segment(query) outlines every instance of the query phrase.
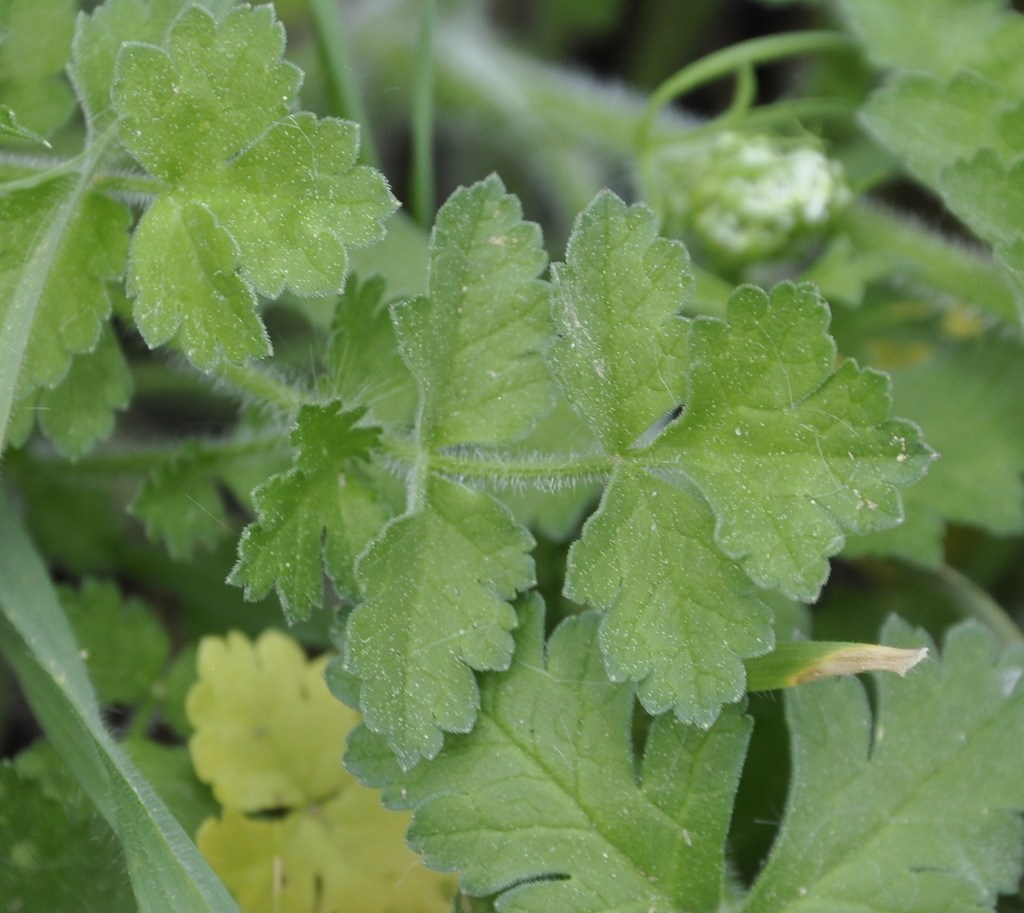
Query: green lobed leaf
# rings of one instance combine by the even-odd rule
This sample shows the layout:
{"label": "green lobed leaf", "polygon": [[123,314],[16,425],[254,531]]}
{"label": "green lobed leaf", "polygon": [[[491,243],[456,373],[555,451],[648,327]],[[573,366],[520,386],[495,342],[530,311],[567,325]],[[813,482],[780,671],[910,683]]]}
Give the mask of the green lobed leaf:
{"label": "green lobed leaf", "polygon": [[553,267],[556,295],[553,305],[557,338],[551,347],[550,360],[568,398],[610,454],[629,448],[651,426],[679,404],[684,386],[685,342],[689,322],[678,315],[694,288],[687,252],[680,243],[658,238],[655,215],[644,205],[628,207],[611,192],[601,192],[577,219],[567,248],[566,262]]}
{"label": "green lobed leaf", "polygon": [[147,698],[161,675],[170,655],[170,640],[160,621],[148,607],[137,599],[123,599],[115,584],[88,578],[79,590],[60,588],[59,596],[74,632],[99,700],[104,704],[134,705]]}
{"label": "green lobed leaf", "polygon": [[394,323],[384,294],[386,281],[375,275],[363,283],[351,275],[333,313],[326,360],[325,393],[346,403],[366,408],[369,416],[382,424],[412,426],[417,404],[416,384],[399,352]]}
{"label": "green lobed leaf", "polygon": [[101,130],[111,125],[118,116],[111,99],[111,88],[114,81],[117,56],[122,45],[127,41],[141,42],[159,47],[164,46],[171,23],[192,0],[105,0],[89,14],[80,16],[74,36],[71,61],[68,71],[91,131]]}
{"label": "green lobed leaf", "polygon": [[[874,913],[952,913],[993,908],[997,894],[1017,891],[1024,827],[1017,813],[1024,804],[1024,773],[1016,760],[1024,729],[1024,692],[1019,685],[1024,657],[1019,647],[996,658],[992,635],[970,624],[954,630],[947,636],[942,663],[924,662],[903,680],[878,674],[874,715],[862,685],[851,679],[834,679],[795,689],[786,695],[792,743],[792,777],[786,813],[776,845],[741,910],[745,913],[816,911],[870,911]],[[901,623],[889,623],[884,641],[905,648],[928,646],[928,639]]]}
{"label": "green lobed leaf", "polygon": [[212,785],[224,808],[203,823],[196,840],[248,913],[300,913],[314,909],[343,910],[357,897],[359,910],[373,913],[401,910],[410,913],[438,913],[450,909],[451,880],[425,869],[401,840],[409,819],[381,809],[377,793],[359,786],[339,762],[349,730],[360,721],[358,714],[331,697],[322,677],[328,656],[308,661],[300,644],[280,632],[268,630],[253,643],[237,632],[201,640],[197,665],[200,677],[188,696],[188,712],[196,730],[189,744],[198,774]]}
{"label": "green lobed leaf", "polygon": [[301,295],[328,294],[342,288],[347,267],[347,246],[371,243],[382,235],[381,222],[397,205],[379,171],[357,164],[358,130],[352,123],[287,112],[300,81],[299,70],[281,59],[285,36],[270,7],[238,6],[219,22],[199,7],[191,7],[174,21],[165,50],[149,44],[129,43],[119,53],[113,90],[124,144],[137,160],[166,184],[141,220],[132,243],[128,284],[135,301],[135,320],[150,346],[174,340],[197,366],[208,371],[223,358],[236,363],[270,353],[269,339],[255,310],[257,293],[276,298],[286,287]]}
{"label": "green lobed leaf", "polygon": [[918,480],[934,455],[911,422],[890,418],[890,395],[886,376],[845,361],[837,369],[835,345],[827,331],[829,310],[812,286],[783,283],[769,294],[752,287],[739,288],[729,301],[727,322],[703,318],[694,321],[689,340],[691,366],[685,412],[650,448],[653,455],[674,460],[699,489],[717,516],[716,541],[759,585],[777,588],[790,597],[812,602],[828,575],[827,559],[842,547],[845,532],[860,533],[895,525],[903,518],[897,487]]}
{"label": "green lobed leaf", "polygon": [[638,695],[647,711],[656,714],[671,708],[681,720],[707,726],[717,717],[722,704],[738,700],[746,690],[742,659],[766,652],[773,645],[772,614],[739,564],[722,553],[714,543],[714,516],[699,495],[636,467],[624,467],[615,473],[597,512],[586,522],[581,539],[572,546],[566,578],[567,596],[608,610],[601,624],[601,644],[612,680],[640,682]]}
{"label": "green lobed leaf", "polygon": [[126,409],[131,399],[134,380],[110,324],[103,324],[95,349],[90,352],[75,355],[66,374],[54,388],[40,390],[37,403],[40,427],[63,453],[73,458],[83,455],[96,443],[109,437],[114,428],[116,411]]}
{"label": "green lobed leaf", "polygon": [[270,354],[271,345],[261,319],[255,314],[256,294],[236,272],[240,255],[236,242],[206,206],[186,200],[182,207],[172,195],[158,198],[147,211],[132,237],[128,290],[136,299],[134,317],[140,332],[151,347],[176,339],[186,356],[200,369],[212,370],[223,358],[236,363]]}
{"label": "green lobed leaf", "polygon": [[[120,278],[125,266],[130,215],[123,205],[105,196],[85,191],[82,181],[71,177],[56,177],[32,187],[0,193],[0,325],[3,329],[5,365],[18,366],[16,399],[22,399],[38,387],[53,387],[67,374],[74,355],[93,351],[100,339],[102,328],[112,309],[106,282]],[[26,333],[23,350],[12,350],[21,334]]]}
{"label": "green lobed leaf", "polygon": [[551,403],[551,382],[539,350],[548,334],[548,286],[537,278],[548,263],[537,225],[522,221],[519,199],[506,193],[501,180],[495,176],[455,192],[438,212],[431,238],[428,295],[395,307],[393,313],[401,353],[420,384],[419,442],[426,447],[505,442],[523,437]]}
{"label": "green lobed leaf", "polygon": [[239,558],[229,578],[232,583],[244,586],[246,599],[259,599],[275,586],[287,617],[293,622],[307,617],[322,604],[324,571],[344,596],[355,597],[357,590],[354,573],[355,560],[388,519],[388,509],[362,475],[366,454],[376,445],[378,429],[357,426],[365,411],[344,411],[338,403],[306,405],[300,410],[290,439],[297,452],[292,468],[272,477],[254,492],[257,520],[246,528],[239,543]]}
{"label": "green lobed leaf", "polygon": [[461,890],[472,895],[501,894],[497,904],[504,913],[560,911],[567,913],[640,913],[721,909],[724,866],[724,841],[750,723],[736,712],[727,712],[708,730],[686,727],[667,714],[654,722],[637,768],[629,733],[634,694],[630,686],[608,682],[598,642],[599,617],[591,612],[565,621],[544,648],[542,606],[535,596],[524,603],[515,659],[509,673],[482,677],[480,717],[472,733],[449,737],[439,756],[403,773],[381,738],[363,727],[352,734],[346,763],[365,783],[384,786],[384,801],[391,807],[416,809],[408,840],[434,868],[462,871]]}
{"label": "green lobed leaf", "polygon": [[191,440],[184,443],[155,465],[129,505],[129,510],[144,523],[147,535],[151,540],[162,541],[171,557],[179,561],[190,561],[199,549],[212,550],[227,536],[237,534],[237,523],[229,516],[224,494],[231,495],[246,508],[251,507],[252,491],[274,474],[285,471],[292,461],[291,452],[263,433],[253,434],[243,426],[230,438],[222,440]]}
{"label": "green lobed leaf", "polygon": [[216,169],[239,154],[288,112],[288,104],[301,84],[301,72],[292,64],[280,59],[286,42],[282,25],[275,21],[271,7],[236,7],[220,22],[199,6],[189,7],[175,20],[170,30],[166,50],[151,44],[130,41],[118,52],[112,96],[120,116],[122,142],[131,154],[152,173],[172,184]]}
{"label": "green lobed leaf", "polygon": [[227,517],[223,500],[217,489],[215,473],[219,463],[217,453],[199,442],[192,441],[185,444],[165,461],[157,465],[143,483],[130,505],[130,511],[143,522],[149,539],[163,541],[170,556],[177,560],[188,560],[195,553],[196,547],[211,548],[222,538],[227,527]]}
{"label": "green lobed leaf", "polygon": [[358,703],[370,728],[384,735],[403,766],[410,767],[422,757],[434,757],[441,748],[444,732],[467,732],[473,727],[480,702],[473,670],[506,669],[511,659],[515,612],[506,600],[534,583],[533,563],[528,553],[534,542],[505,506],[486,493],[473,491],[436,476],[427,483],[424,504],[392,522],[360,558],[356,574],[365,599],[351,614],[344,635],[344,669],[361,680]]}

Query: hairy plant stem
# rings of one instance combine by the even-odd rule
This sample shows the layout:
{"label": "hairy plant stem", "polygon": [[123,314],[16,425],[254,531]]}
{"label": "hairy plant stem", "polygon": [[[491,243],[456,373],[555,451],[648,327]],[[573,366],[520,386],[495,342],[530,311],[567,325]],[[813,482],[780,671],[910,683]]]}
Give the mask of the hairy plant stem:
{"label": "hairy plant stem", "polygon": [[916,221],[869,204],[861,203],[851,207],[840,216],[837,228],[848,236],[858,248],[895,254],[905,261],[914,278],[938,290],[952,295],[969,304],[979,307],[1002,320],[1016,325],[1019,318],[1013,291],[994,261],[982,251],[943,237]]}
{"label": "hairy plant stem", "polygon": [[[68,475],[121,477],[147,475],[156,467],[181,453],[181,442],[177,440],[164,445],[154,446],[134,446],[123,449],[108,448],[91,452],[70,463],[59,454],[48,452],[32,452],[29,456],[12,451],[9,464],[11,472],[16,475],[23,468],[28,473],[35,466],[59,468],[62,473]],[[229,460],[278,451],[288,452],[287,436],[276,433],[243,439],[204,440],[204,447],[219,460]]]}

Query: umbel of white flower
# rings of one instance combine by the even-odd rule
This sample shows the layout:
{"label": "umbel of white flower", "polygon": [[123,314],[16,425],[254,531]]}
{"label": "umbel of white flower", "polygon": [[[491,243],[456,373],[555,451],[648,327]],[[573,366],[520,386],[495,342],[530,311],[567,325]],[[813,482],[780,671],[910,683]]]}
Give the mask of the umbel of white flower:
{"label": "umbel of white flower", "polygon": [[752,135],[729,132],[718,135],[699,150],[686,150],[686,165],[682,169],[683,155],[666,164],[680,181],[669,193],[672,214],[689,237],[713,256],[734,263],[749,263],[790,253],[796,242],[821,234],[835,216],[852,198],[841,164],[810,145],[767,135]]}

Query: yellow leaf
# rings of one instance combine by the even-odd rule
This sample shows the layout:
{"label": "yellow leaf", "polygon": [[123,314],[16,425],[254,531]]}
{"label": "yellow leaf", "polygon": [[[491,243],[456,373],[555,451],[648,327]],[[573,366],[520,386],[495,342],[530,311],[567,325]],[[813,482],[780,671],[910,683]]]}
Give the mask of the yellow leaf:
{"label": "yellow leaf", "polygon": [[340,765],[346,737],[361,716],[331,696],[322,676],[328,656],[309,662],[297,642],[280,632],[267,631],[254,643],[238,632],[201,641],[197,662],[199,678],[188,696],[187,711],[196,731],[189,744],[197,774],[210,785],[224,808],[220,817],[206,819],[196,837],[200,849],[246,913],[447,913],[455,887],[455,877],[431,872],[403,842],[410,816],[383,809],[378,791],[364,788]]}

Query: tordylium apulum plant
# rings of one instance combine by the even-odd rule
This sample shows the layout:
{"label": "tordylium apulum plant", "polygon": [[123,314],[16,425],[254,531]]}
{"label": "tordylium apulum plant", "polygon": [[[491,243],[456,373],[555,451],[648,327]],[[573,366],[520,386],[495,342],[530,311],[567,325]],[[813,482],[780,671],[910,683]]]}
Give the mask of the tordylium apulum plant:
{"label": "tordylium apulum plant", "polygon": [[[0,480],[0,726],[0,910],[288,913],[950,913],[1021,910],[1024,708],[1021,643],[1024,434],[1024,106],[1024,18],[995,0],[849,0],[790,7],[792,30],[752,33],[719,50],[698,36],[735,4],[530,3],[512,11],[478,0],[291,0],[274,7],[219,0],[6,0],[0,4]],[[625,89],[563,65],[582,41],[601,48]]]}

